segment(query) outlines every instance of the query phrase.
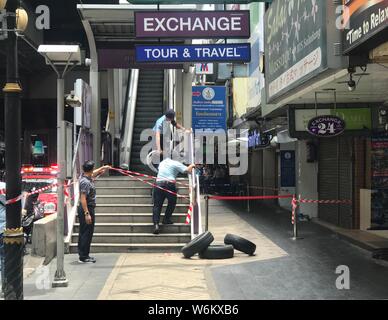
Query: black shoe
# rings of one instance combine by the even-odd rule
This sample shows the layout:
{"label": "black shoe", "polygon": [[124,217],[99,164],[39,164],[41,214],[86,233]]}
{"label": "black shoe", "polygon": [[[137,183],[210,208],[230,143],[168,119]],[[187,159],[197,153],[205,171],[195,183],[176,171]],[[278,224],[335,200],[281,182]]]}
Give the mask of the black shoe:
{"label": "black shoe", "polygon": [[154,230],[153,234],[159,234],[160,233],[160,229],[158,224],[155,224],[154,226]]}
{"label": "black shoe", "polygon": [[163,224],[166,225],[171,225],[175,223],[170,219],[166,220],[163,220]]}
{"label": "black shoe", "polygon": [[93,261],[94,264],[96,262],[96,260],[94,257],[90,257],[89,255],[88,260],[89,258],[92,262]]}
{"label": "black shoe", "polygon": [[79,263],[94,263],[97,261],[93,258],[88,257],[86,258],[79,258]]}

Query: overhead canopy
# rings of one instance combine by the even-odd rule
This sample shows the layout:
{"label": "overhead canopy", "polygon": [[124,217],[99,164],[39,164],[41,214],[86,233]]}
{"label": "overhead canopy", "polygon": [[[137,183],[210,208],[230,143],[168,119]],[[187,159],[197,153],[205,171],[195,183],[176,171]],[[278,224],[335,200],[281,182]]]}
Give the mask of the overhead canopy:
{"label": "overhead canopy", "polygon": [[160,4],[245,4],[261,2],[271,3],[273,1],[271,0],[155,0],[128,0],[129,3],[134,4],[147,4],[151,5]]}

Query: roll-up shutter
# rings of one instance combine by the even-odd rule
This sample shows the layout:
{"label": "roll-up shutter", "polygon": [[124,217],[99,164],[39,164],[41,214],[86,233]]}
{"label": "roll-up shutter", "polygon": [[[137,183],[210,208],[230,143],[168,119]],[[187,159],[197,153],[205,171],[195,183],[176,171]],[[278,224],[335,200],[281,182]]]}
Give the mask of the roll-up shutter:
{"label": "roll-up shutter", "polygon": [[[352,155],[353,143],[352,138],[344,137],[338,138],[320,139],[319,154],[319,196],[320,200],[352,199]],[[353,228],[352,206],[348,205],[328,204],[319,204],[319,218],[330,223],[346,228]]]}

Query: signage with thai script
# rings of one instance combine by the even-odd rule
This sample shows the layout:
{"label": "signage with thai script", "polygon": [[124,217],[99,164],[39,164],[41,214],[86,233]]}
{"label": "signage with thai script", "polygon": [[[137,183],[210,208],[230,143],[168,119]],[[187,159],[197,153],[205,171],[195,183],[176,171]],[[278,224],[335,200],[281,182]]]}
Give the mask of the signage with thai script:
{"label": "signage with thai script", "polygon": [[388,33],[387,27],[388,29],[388,0],[351,0],[353,1],[344,0],[344,3],[346,10],[344,10],[344,24],[346,27],[344,30],[344,51],[346,54],[378,33],[383,31]]}
{"label": "signage with thai script", "polygon": [[192,86],[192,127],[195,131],[199,130],[208,131],[222,130],[226,131],[226,86]]}
{"label": "signage with thai script", "polygon": [[265,20],[265,55],[266,88],[268,103],[272,101],[317,75],[327,68],[326,39],[326,1],[282,1],[276,0],[270,7],[266,13]]}
{"label": "signage with thai script", "polygon": [[141,38],[209,38],[218,38],[222,37],[237,38],[250,38],[250,17],[248,9],[239,11],[153,11],[135,12],[136,37]]}
{"label": "signage with thai script", "polygon": [[339,117],[330,115],[319,116],[314,118],[309,121],[307,128],[308,132],[313,135],[319,137],[334,137],[342,134],[345,130],[346,125],[344,120]]}
{"label": "signage with thai script", "polygon": [[136,62],[140,63],[159,62],[167,63],[168,62],[249,62],[251,59],[251,55],[250,44],[220,44],[218,45],[177,45],[173,46],[159,45],[140,45],[136,46]]}

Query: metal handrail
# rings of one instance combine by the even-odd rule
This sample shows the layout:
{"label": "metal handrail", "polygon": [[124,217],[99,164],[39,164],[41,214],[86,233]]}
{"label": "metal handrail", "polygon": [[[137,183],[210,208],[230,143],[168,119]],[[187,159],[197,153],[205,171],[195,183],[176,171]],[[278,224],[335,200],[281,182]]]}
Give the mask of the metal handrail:
{"label": "metal handrail", "polygon": [[136,105],[138,88],[139,74],[139,69],[132,69],[128,86],[129,88],[127,98],[127,110],[125,118],[125,123],[124,130],[120,147],[120,164],[125,164],[130,165],[131,154],[133,135],[134,123],[135,119]]}

